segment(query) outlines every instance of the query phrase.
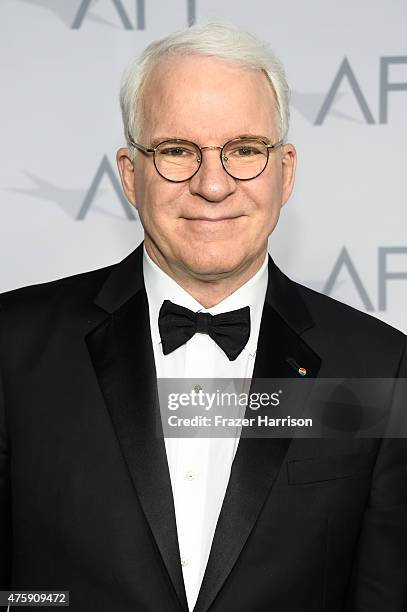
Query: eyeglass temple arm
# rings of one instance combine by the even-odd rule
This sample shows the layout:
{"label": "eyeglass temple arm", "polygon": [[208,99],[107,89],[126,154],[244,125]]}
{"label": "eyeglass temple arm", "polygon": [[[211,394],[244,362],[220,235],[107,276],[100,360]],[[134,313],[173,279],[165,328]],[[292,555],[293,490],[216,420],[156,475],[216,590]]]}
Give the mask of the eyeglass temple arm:
{"label": "eyeglass temple arm", "polygon": [[129,142],[131,146],[137,149],[143,151],[141,152],[148,153],[153,152],[156,150],[154,148],[150,148],[146,147],[145,146],[135,142],[132,138],[129,137]]}
{"label": "eyeglass temple arm", "polygon": [[283,145],[285,141],[281,140],[276,143],[271,145],[270,144],[266,144],[266,147],[269,149],[274,149],[279,147]]}

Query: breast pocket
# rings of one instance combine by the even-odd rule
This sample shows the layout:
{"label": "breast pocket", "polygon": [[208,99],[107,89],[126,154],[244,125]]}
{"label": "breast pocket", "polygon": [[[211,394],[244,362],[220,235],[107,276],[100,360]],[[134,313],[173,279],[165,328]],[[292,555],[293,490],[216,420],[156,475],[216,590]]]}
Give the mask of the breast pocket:
{"label": "breast pocket", "polygon": [[327,481],[337,479],[354,477],[362,475],[369,475],[373,468],[375,457],[375,453],[356,453],[352,454],[323,456],[306,459],[292,460],[287,462],[288,478],[289,485],[295,485]]}

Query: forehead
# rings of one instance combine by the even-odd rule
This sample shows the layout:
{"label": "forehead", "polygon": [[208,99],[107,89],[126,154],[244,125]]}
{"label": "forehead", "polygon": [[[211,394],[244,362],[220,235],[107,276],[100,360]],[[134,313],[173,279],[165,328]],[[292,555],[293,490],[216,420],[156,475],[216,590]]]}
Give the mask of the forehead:
{"label": "forehead", "polygon": [[143,125],[143,133],[151,139],[159,137],[178,137],[191,139],[200,144],[208,144],[208,138],[217,142],[243,134],[260,134],[273,139],[277,133],[277,116],[274,92],[270,83],[265,74],[259,70],[249,70],[217,58],[193,56],[167,58],[156,65],[147,78],[142,91]]}

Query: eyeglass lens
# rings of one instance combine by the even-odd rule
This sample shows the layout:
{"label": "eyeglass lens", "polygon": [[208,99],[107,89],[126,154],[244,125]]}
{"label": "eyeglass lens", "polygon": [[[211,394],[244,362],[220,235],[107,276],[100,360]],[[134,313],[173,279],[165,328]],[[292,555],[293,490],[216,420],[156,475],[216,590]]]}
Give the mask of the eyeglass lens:
{"label": "eyeglass lens", "polygon": [[[165,178],[175,182],[188,180],[198,171],[201,161],[201,152],[198,146],[188,141],[167,141],[159,145],[155,152],[155,164],[158,172]],[[267,164],[268,150],[265,144],[255,139],[239,139],[230,142],[224,147],[222,157],[222,164],[225,170],[233,177],[241,180],[254,178],[262,172]]]}

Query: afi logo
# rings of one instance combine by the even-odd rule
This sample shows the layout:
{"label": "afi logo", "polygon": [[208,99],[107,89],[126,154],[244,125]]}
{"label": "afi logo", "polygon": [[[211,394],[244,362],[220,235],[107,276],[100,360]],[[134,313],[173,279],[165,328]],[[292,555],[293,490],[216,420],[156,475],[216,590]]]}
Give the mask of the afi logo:
{"label": "afi logo", "polygon": [[[329,113],[345,119],[346,115],[334,109],[334,103],[339,98],[338,91],[344,80],[348,83],[361,114],[367,124],[386,124],[388,120],[388,108],[389,92],[407,91],[407,82],[391,82],[389,75],[390,68],[394,65],[405,64],[407,67],[407,56],[379,57],[378,94],[378,102],[379,114],[376,120],[360,85],[356,75],[348,59],[344,58],[336,73],[329,89],[321,104],[319,94],[304,94],[297,92],[293,92],[292,103],[301,113],[315,125],[322,125]],[[318,111],[314,108],[315,101],[320,104]]]}
{"label": "afi logo", "polygon": [[[372,300],[369,296],[366,288],[348,251],[344,245],[328,277],[322,288],[322,292],[327,295],[331,294],[342,270],[346,270],[355,288],[366,311],[374,311],[375,307]],[[407,281],[407,272],[392,271],[388,269],[388,257],[398,255],[407,256],[407,246],[380,246],[378,249],[378,265],[377,270],[378,292],[378,298],[377,311],[385,311],[387,308],[387,285],[389,281],[400,280]]]}
{"label": "afi logo", "polygon": [[[125,30],[146,30],[146,0],[27,0],[19,0],[48,10],[53,13],[71,29],[76,30],[81,29],[83,25],[89,22],[95,22],[110,26],[114,26],[117,22]],[[186,4],[186,11],[187,25],[193,25],[196,20],[196,0],[178,0],[181,6]],[[102,8],[106,8],[112,13],[114,21],[110,22],[96,10]]]}
{"label": "afi logo", "polygon": [[[113,5],[116,10],[118,17],[126,30],[135,30],[133,29],[143,30],[146,28],[145,15],[145,0],[135,0],[135,28],[130,17],[123,4],[122,0],[108,0]],[[92,4],[94,4],[94,0],[81,0],[81,3],[71,26],[71,29],[80,29],[85,19]],[[187,21],[188,25],[192,25],[195,23],[196,13],[196,0],[187,0]]]}

